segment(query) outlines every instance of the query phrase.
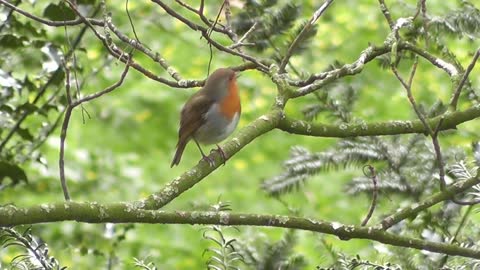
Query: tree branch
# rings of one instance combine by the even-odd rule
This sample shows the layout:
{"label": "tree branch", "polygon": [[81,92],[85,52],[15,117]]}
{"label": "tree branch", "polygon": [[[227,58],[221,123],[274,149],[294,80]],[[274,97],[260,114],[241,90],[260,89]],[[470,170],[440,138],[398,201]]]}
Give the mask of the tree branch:
{"label": "tree branch", "polygon": [[[66,84],[68,105],[65,113],[64,120],[62,126],[60,140],[59,165],[60,180],[65,200],[69,201],[70,197],[66,181],[65,174],[64,164],[65,142],[67,134],[68,127],[71,115],[74,108],[82,104],[82,103],[90,101],[110,92],[114,90],[120,86],[123,82],[128,72],[130,66],[128,61],[121,75],[119,80],[110,86],[101,91],[95,93],[84,97],[75,101],[71,101],[70,90],[69,76],[67,71],[67,86]],[[130,54],[127,58],[131,59]]]}
{"label": "tree branch", "polygon": [[358,239],[368,239],[390,245],[411,248],[456,256],[475,258],[480,259],[480,251],[461,247],[457,245],[428,241],[386,232],[381,229],[348,225],[335,222],[329,222],[307,218],[277,215],[243,214],[237,214],[226,212],[193,212],[177,211],[173,212],[142,210],[133,204],[123,203],[104,205],[96,203],[67,202],[54,204],[45,204],[28,208],[18,208],[11,206],[0,208],[0,226],[11,226],[25,224],[33,224],[49,222],[72,221],[92,223],[140,223],[163,224],[211,224],[229,226],[255,226],[289,228],[335,235],[343,240]]}
{"label": "tree branch", "polygon": [[157,4],[170,15],[183,23],[193,30],[201,32],[203,37],[212,45],[219,50],[229,53],[229,54],[238,56],[246,60],[256,64],[260,71],[266,72],[268,69],[263,63],[253,56],[247,55],[231,49],[227,47],[222,45],[211,38],[209,34],[209,29],[194,23],[176,12],[166,4],[159,0],[150,0]]}
{"label": "tree branch", "polygon": [[[356,61],[350,64],[346,64],[339,68],[329,71],[311,75],[308,79],[298,81],[292,80],[288,81],[291,86],[296,86],[301,87],[291,97],[295,98],[306,95],[342,77],[355,75],[361,72],[365,64],[373,60],[379,56],[390,52],[392,48],[392,44],[387,44],[381,47],[370,46],[364,50]],[[412,52],[428,61],[433,65],[443,70],[451,77],[456,77],[459,73],[455,66],[409,43],[404,41],[398,41],[398,51],[407,50]]]}
{"label": "tree branch", "polygon": [[[397,135],[399,134],[422,133],[429,134],[420,120],[401,120],[381,122],[365,123],[355,123],[351,124],[343,123],[337,125],[316,123],[300,120],[295,120],[288,117],[283,117],[277,128],[289,133],[310,136],[343,138],[361,136]],[[464,111],[460,111],[449,113],[426,120],[429,126],[433,128],[437,127],[439,122],[442,121],[439,130],[455,129],[457,125],[470,121],[476,118],[480,117],[480,105],[476,105]]]}
{"label": "tree branch", "polygon": [[447,187],[441,192],[433,195],[429,197],[421,202],[402,209],[393,214],[386,217],[381,222],[377,227],[381,228],[385,230],[389,228],[403,220],[410,217],[415,217],[419,213],[427,209],[436,204],[446,200],[452,199],[455,195],[464,191],[480,183],[480,178],[474,178],[459,182],[457,182]]}
{"label": "tree branch", "polygon": [[480,47],[476,52],[472,60],[465,71],[461,80],[458,84],[455,90],[450,103],[451,108],[455,111],[457,107],[458,100],[463,87],[465,84],[467,80],[469,75],[475,66],[475,65],[477,61],[480,56]]}
{"label": "tree branch", "polygon": [[395,29],[394,28],[394,23],[389,10],[387,6],[386,5],[384,0],[378,0],[380,5],[380,8],[384,16],[388,23],[391,30]]}

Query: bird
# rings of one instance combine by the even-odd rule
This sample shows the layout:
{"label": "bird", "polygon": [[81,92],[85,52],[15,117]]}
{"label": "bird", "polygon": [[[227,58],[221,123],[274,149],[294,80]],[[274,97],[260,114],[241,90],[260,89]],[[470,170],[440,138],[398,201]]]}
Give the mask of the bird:
{"label": "bird", "polygon": [[216,144],[217,148],[211,151],[218,151],[222,157],[225,165],[226,159],[226,155],[218,143],[224,140],[234,131],[238,124],[241,113],[241,105],[237,81],[238,73],[229,68],[219,68],[212,73],[207,79],[204,86],[197,92],[190,97],[184,105],[180,114],[180,126],[178,132],[178,141],[175,154],[170,167],[172,167],[179,164],[186,146],[190,140],[194,141],[200,151],[203,160],[209,163],[210,167],[214,165],[213,160],[204,154],[200,144],[208,145],[212,144]]}

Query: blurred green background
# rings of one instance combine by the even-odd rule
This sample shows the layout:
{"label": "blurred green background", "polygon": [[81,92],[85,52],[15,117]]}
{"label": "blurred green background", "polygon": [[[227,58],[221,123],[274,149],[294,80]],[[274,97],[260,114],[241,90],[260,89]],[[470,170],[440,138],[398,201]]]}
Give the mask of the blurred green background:
{"label": "blurred green background", "polygon": [[[66,143],[66,174],[72,198],[77,201],[113,202],[135,200],[147,196],[196,164],[201,157],[194,144],[189,144],[179,167],[169,168],[176,142],[180,110],[186,99],[198,89],[175,89],[155,82],[132,70],[120,88],[83,106],[91,117],[84,116],[78,107],[72,115]],[[292,146],[301,145],[313,151],[320,151],[334,145],[335,139],[295,136],[275,130],[257,139],[212,174],[168,205],[164,210],[189,210],[203,208],[220,200],[230,202],[233,212],[281,214],[291,214],[292,208],[303,216],[349,224],[359,224],[369,207],[370,199],[366,196],[354,196],[346,194],[343,187],[354,176],[362,175],[361,169],[347,169],[322,173],[306,182],[306,188],[283,196],[281,201],[266,195],[260,188],[261,181],[280,173],[282,161],[286,159]],[[154,262],[159,269],[204,269],[208,254],[202,252],[212,244],[201,237],[205,226],[175,225],[135,225],[133,229],[124,225],[115,225],[113,237],[105,234],[105,226],[66,222],[33,226],[33,233],[49,244],[51,254],[70,269],[105,269],[109,258],[114,260],[114,269],[134,269],[133,257]],[[318,32],[303,56],[294,57],[291,62],[301,71],[320,72],[336,61],[352,63],[369,44],[381,45],[390,32],[377,2],[364,0],[335,1],[318,23]],[[202,79],[206,77],[210,49],[204,39],[168,15],[153,2],[130,1],[129,9],[140,41],[160,54],[186,78]],[[375,61],[368,64],[360,75],[343,79],[360,94],[354,109],[354,116],[367,121],[415,118],[403,89],[390,70],[381,68]],[[58,174],[59,129],[36,152],[44,163],[30,162],[24,165],[30,182],[0,193],[0,205],[12,202],[21,207],[63,200]],[[88,30],[76,53],[79,67],[78,80],[84,83],[82,94],[99,91],[117,80],[124,66],[115,59],[107,59],[105,48]],[[319,239],[325,240],[337,250],[350,255],[360,254],[362,258],[382,260],[381,245],[362,240],[341,241],[335,237],[298,231],[298,242],[293,252],[306,256],[308,263],[307,269],[313,269],[318,265],[327,265],[333,260]],[[248,69],[239,79],[242,103],[242,115],[238,130],[270,109],[276,94],[275,84],[259,72]],[[438,98],[448,104],[452,89],[448,75],[421,59],[413,90],[418,101],[431,106]],[[279,241],[286,230],[281,229],[240,227],[238,231],[231,229],[224,229],[226,235],[245,242],[254,241],[258,244]],[[468,148],[472,140],[478,137],[478,121],[461,126],[459,133],[442,140],[442,144]],[[444,37],[450,48],[466,67],[479,40]],[[107,1],[107,7],[119,29],[134,38],[124,7],[124,1]],[[416,1],[388,1],[394,18],[411,16],[415,13]],[[401,206],[402,198],[380,196],[379,207],[371,222],[378,222],[381,213],[389,213]],[[460,6],[460,1],[428,1],[429,14],[441,16]],[[212,69],[242,64],[242,60],[214,50]],[[309,96],[290,101],[285,111],[293,117],[302,118],[301,109],[316,100]],[[169,76],[160,66],[137,52],[134,58],[145,67],[164,77]],[[302,18],[308,19],[321,2],[300,0]],[[24,2],[19,7],[40,15],[50,1],[36,1],[34,5]],[[12,64],[12,76],[19,78],[30,71],[42,67]],[[47,37],[58,42],[65,39],[64,28],[46,28]],[[213,19],[222,1],[207,1],[206,15]],[[1,262],[8,263],[15,254],[0,250]],[[232,1],[232,16],[241,11],[242,1]],[[183,14],[194,17],[172,1],[164,1]],[[403,61],[400,68],[405,75],[411,65],[411,61]],[[23,126],[38,124],[38,119],[31,115]],[[74,38],[80,26],[68,27],[68,34]],[[39,53],[35,48],[25,48],[14,53]],[[479,82],[478,71],[474,71],[471,77],[473,85]],[[320,115],[316,121],[332,121],[326,115]],[[59,112],[49,112],[48,119],[54,119]],[[185,1],[196,7],[199,1]],[[15,14],[18,21],[28,20]],[[88,77],[97,68],[98,73]],[[461,103],[461,109],[469,105]],[[221,38],[214,33],[213,38]]]}

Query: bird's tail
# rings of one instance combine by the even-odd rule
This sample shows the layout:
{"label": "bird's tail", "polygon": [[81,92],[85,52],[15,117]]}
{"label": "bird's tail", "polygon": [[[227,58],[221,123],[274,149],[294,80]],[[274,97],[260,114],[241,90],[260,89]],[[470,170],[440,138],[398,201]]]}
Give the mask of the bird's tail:
{"label": "bird's tail", "polygon": [[179,140],[179,143],[178,141],[176,152],[172,161],[171,166],[172,167],[179,164],[183,153],[188,141],[189,140]]}

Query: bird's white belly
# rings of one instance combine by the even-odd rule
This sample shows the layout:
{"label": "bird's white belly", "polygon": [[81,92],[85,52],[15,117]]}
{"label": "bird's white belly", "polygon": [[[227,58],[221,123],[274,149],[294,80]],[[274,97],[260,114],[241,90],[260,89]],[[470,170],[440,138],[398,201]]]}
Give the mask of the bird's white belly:
{"label": "bird's white belly", "polygon": [[203,144],[213,144],[218,143],[222,141],[228,137],[235,129],[238,124],[240,115],[237,111],[231,120],[223,116],[220,112],[218,105],[214,104],[207,112],[204,117],[206,122],[195,132],[195,139],[199,142]]}

